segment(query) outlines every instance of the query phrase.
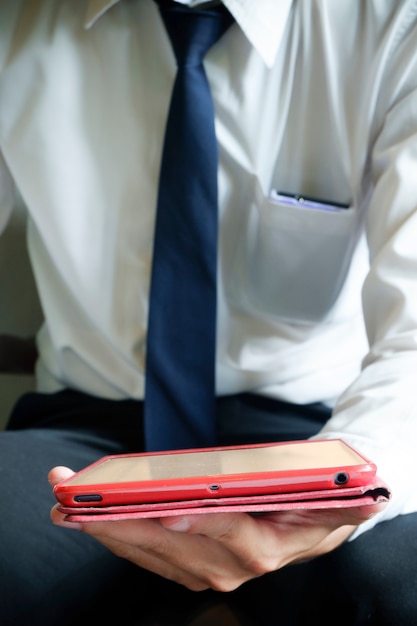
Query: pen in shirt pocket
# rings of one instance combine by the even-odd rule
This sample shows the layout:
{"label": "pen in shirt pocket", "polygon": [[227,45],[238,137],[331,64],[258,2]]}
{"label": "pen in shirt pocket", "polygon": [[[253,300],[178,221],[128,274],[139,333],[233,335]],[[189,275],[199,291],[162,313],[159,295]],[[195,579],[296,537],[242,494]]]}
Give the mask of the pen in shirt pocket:
{"label": "pen in shirt pocket", "polygon": [[270,194],[270,201],[304,208],[308,208],[329,211],[333,212],[342,211],[349,209],[350,205],[345,203],[342,203],[304,195],[302,194],[295,194],[273,189]]}

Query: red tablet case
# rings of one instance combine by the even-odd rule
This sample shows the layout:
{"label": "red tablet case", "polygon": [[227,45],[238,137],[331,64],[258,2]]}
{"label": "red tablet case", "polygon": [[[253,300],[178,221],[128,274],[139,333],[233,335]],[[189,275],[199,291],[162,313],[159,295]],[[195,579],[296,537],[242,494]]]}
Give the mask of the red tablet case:
{"label": "red tablet case", "polygon": [[166,502],[137,504],[102,507],[73,507],[61,505],[57,508],[66,515],[66,520],[73,522],[109,521],[142,518],[157,518],[177,515],[210,513],[217,512],[244,512],[254,514],[260,514],[278,511],[304,509],[311,510],[355,507],[390,501],[391,493],[386,484],[376,476],[371,483],[358,487],[330,489],[292,493],[283,493],[268,495],[224,497]]}

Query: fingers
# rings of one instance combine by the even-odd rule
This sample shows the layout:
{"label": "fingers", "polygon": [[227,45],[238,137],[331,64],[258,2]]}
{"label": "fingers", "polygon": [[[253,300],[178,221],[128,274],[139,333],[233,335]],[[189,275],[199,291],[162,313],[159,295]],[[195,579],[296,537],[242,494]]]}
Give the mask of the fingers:
{"label": "fingers", "polygon": [[[48,474],[48,481],[52,488],[56,485],[61,481],[73,475],[74,473],[70,468],[63,466],[57,466],[52,468]],[[66,521],[66,516],[58,510],[58,503],[50,510],[50,516],[53,523],[58,526],[62,526],[67,528],[81,530],[83,525],[71,523]]]}
{"label": "fingers", "polygon": [[312,558],[325,553],[341,544],[352,534],[359,524],[380,512],[385,505],[378,505],[311,511],[305,510],[283,511],[254,517],[242,514],[208,514],[161,519],[161,524],[170,529],[179,532],[203,534],[224,545],[237,559],[243,572],[256,576],[279,568],[290,563]]}
{"label": "fingers", "polygon": [[[172,539],[168,541],[162,534],[166,533],[157,520],[132,520],[111,523],[112,527],[110,535],[108,531],[108,524],[94,523],[84,525],[83,530],[94,537],[115,554],[120,557],[128,560],[140,567],[146,569],[167,579],[172,580],[194,591],[206,590],[208,586],[199,576],[194,575],[193,568],[185,557],[183,548],[175,550],[172,544]],[[180,549],[183,553],[181,560],[179,556]]]}
{"label": "fingers", "polygon": [[58,510],[59,505],[58,503],[50,510],[50,517],[55,526],[59,526],[73,530],[83,530],[83,525],[78,523],[72,522],[67,521],[66,515]]}
{"label": "fingers", "polygon": [[112,523],[112,529],[106,522],[86,524],[83,530],[112,549],[116,548],[119,555],[144,567],[144,559],[153,558],[158,564],[158,573],[166,576],[169,571],[169,578],[181,583],[194,590],[211,588],[226,591],[233,589],[252,577],[253,573],[242,570],[239,558],[227,546],[203,533],[199,534],[184,532],[175,532],[164,527],[159,520],[131,520]]}
{"label": "fingers", "polygon": [[273,570],[280,566],[281,547],[276,533],[269,523],[264,520],[262,516],[256,517],[243,513],[231,513],[225,514],[211,513],[213,514],[191,515],[183,518],[178,522],[172,518],[165,518],[160,521],[165,527],[178,532],[182,527],[187,528],[187,534],[204,535],[210,537],[214,544],[219,544],[230,554],[238,565],[241,581],[246,580]]}
{"label": "fingers", "polygon": [[[253,572],[242,568],[241,560],[228,546],[227,536],[244,535],[239,527],[244,517],[251,527],[254,522],[250,517],[242,514],[230,515],[221,515],[224,519],[222,525],[217,522],[208,527],[212,535],[203,531],[208,519],[203,526],[201,533],[184,532],[191,529],[186,518],[179,518],[175,523],[177,529],[183,532],[175,532],[163,526],[159,520],[131,520],[108,522],[90,522],[82,524],[76,524],[67,521],[66,516],[58,510],[58,504],[51,509],[51,519],[55,525],[80,530],[91,535],[116,554],[169,579],[174,580],[193,590],[202,590],[210,587],[227,591],[235,588],[253,576]],[[52,487],[62,480],[74,474],[68,467],[55,467],[50,472],[48,477]],[[239,541],[235,547],[239,551]],[[208,517],[218,518],[217,514]]]}
{"label": "fingers", "polygon": [[67,467],[63,466],[57,466],[52,468],[48,474],[48,480],[51,486],[53,487],[59,482],[73,475],[75,473]]}
{"label": "fingers", "polygon": [[[378,513],[385,506],[380,504],[345,509],[284,511],[255,516],[244,513],[209,513],[169,517],[161,519],[143,519],[75,524],[66,521],[65,517],[55,506],[51,512],[51,518],[56,525],[76,528],[94,537],[117,555],[166,578],[177,582],[194,591],[210,588],[220,591],[231,591],[248,580],[292,563],[308,560],[332,550],[346,540],[359,524]],[[52,485],[73,474],[69,468],[56,467],[48,474]]]}

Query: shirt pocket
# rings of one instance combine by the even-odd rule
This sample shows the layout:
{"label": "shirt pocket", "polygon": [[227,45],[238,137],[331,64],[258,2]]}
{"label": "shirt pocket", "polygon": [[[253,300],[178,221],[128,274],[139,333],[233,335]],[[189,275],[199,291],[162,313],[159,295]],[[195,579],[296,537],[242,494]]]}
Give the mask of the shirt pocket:
{"label": "shirt pocket", "polygon": [[337,210],[326,210],[282,203],[258,193],[250,210],[246,230],[237,245],[229,293],[233,304],[249,313],[299,323],[315,323],[324,321],[330,314],[345,281],[356,240],[356,212],[353,207]]}

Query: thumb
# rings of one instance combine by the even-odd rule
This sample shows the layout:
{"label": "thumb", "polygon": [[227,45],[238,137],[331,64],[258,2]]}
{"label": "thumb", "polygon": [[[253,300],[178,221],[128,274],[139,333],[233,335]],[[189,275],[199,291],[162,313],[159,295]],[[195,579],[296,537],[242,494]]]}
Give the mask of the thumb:
{"label": "thumb", "polygon": [[63,466],[56,466],[49,471],[48,476],[48,480],[52,488],[58,483],[63,480],[73,475],[74,473],[70,468]]}

